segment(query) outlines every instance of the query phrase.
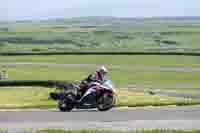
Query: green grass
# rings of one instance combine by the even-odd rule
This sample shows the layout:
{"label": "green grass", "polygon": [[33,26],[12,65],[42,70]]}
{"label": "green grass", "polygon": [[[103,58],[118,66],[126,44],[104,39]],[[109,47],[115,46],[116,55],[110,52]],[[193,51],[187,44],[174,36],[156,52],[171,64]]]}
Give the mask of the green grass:
{"label": "green grass", "polygon": [[[109,75],[108,73],[107,78],[113,81],[115,85],[139,84],[172,84],[170,85],[177,84],[186,84],[199,85],[200,74],[199,72],[185,73],[170,72],[148,71],[126,70],[121,70],[110,68],[109,71]],[[95,68],[90,68],[92,69],[86,68],[54,68],[34,67],[35,68],[29,67],[0,67],[0,70],[7,70],[7,72],[9,76],[9,80],[62,80],[77,81],[81,80],[85,78],[91,73],[95,71]]]}
{"label": "green grass", "polygon": [[[158,56],[154,55],[150,56],[146,56],[112,55],[92,55],[94,56],[88,55],[81,56],[75,55],[54,55],[52,56],[0,56],[0,62],[31,62],[35,63],[38,62],[45,63],[43,62],[62,64],[62,63],[71,64],[105,64],[109,66],[109,76],[108,74],[109,79],[113,80],[115,84],[119,85],[120,84],[163,84],[191,84],[198,85],[199,83],[200,76],[199,72],[186,73],[172,72],[149,71],[145,70],[136,70],[132,69],[126,70],[118,70],[113,68],[112,65],[128,65],[133,66],[139,67],[137,66],[148,67],[154,66],[156,67],[160,66],[183,67],[199,67],[200,62],[199,57],[185,56]],[[94,71],[94,69],[87,69],[83,68],[75,69],[68,68],[64,69],[42,68],[12,67],[14,68],[6,67],[0,67],[0,70],[5,68],[8,72],[11,80],[22,80],[27,79],[34,80],[38,79],[43,80],[49,80],[47,79],[56,80],[80,80],[89,74],[89,73]]]}
{"label": "green grass", "polygon": [[[147,23],[140,24],[118,25],[102,26],[91,28],[82,28],[78,26],[71,26],[75,23],[72,20],[64,23],[42,23],[34,24],[30,23],[19,24],[15,24],[8,26],[1,26],[3,29],[8,28],[8,32],[0,29],[0,42],[7,45],[3,48],[0,51],[22,51],[27,50],[31,51],[36,39],[37,40],[48,41],[47,45],[41,42],[37,42],[36,45],[42,49],[48,51],[49,48],[60,51],[61,50],[86,50],[90,49],[95,50],[142,50],[160,48],[158,49],[167,48],[200,48],[199,45],[200,26],[190,26],[193,24],[169,24],[157,24],[153,22],[155,24]],[[155,42],[155,35],[164,40],[172,40],[176,41],[181,45],[169,45],[161,46]],[[176,34],[178,35],[172,34],[162,35],[163,32],[178,32],[183,34]],[[6,38],[9,40],[5,41],[1,40]],[[90,19],[86,21],[89,22],[94,19]],[[53,44],[56,47],[51,48]],[[15,38],[19,39],[17,42]],[[84,22],[85,20],[80,19]],[[177,27],[181,25],[184,26]],[[122,36],[122,38],[118,36]],[[12,45],[12,47],[8,46]]]}
{"label": "green grass", "polygon": [[54,101],[48,100],[48,96],[49,92],[51,92],[55,90],[54,88],[35,87],[14,87],[16,88],[8,87],[1,87],[0,90],[1,99],[0,102],[0,108],[3,109],[13,109],[30,108],[51,108],[55,107],[56,103]]}
{"label": "green grass", "polygon": [[[17,109],[38,108],[56,108],[57,103],[54,101],[48,99],[48,96],[49,92],[54,92],[55,88],[34,87],[0,87],[0,109]],[[124,91],[118,91],[116,106],[127,106],[131,107],[142,106],[154,106],[175,105],[191,105],[200,104],[200,99],[187,99],[181,98],[167,97],[154,95],[154,96],[145,95],[142,93],[135,93]]]}
{"label": "green grass", "polygon": [[187,99],[181,98],[169,97],[154,95],[155,96],[145,95],[142,93],[134,93],[126,91],[119,91],[118,94],[118,99],[116,105],[119,106],[137,107],[140,106],[157,106],[174,105],[193,105],[200,104],[200,99]]}
{"label": "green grass", "polygon": [[200,94],[200,88],[138,88],[136,89],[141,89],[149,91],[157,91],[172,92],[187,92],[185,93],[189,92],[188,93]]}
{"label": "green grass", "polygon": [[60,129],[62,130],[51,129],[53,130],[49,129],[51,130],[41,130],[36,133],[70,133],[72,132],[73,133],[73,132],[76,133],[87,133],[85,132],[90,133],[199,133],[200,131],[183,131],[179,130],[161,129],[143,130],[127,131],[119,131],[99,130],[95,129],[75,130],[73,131],[73,130],[70,132],[70,130],[67,131],[65,130]]}
{"label": "green grass", "polygon": [[43,62],[49,63],[68,64],[98,64],[117,65],[124,65],[143,66],[162,66],[191,67],[199,67],[200,65],[200,59],[199,57],[189,56],[173,56],[145,55],[80,55],[58,55],[40,56],[34,55],[36,56],[0,56],[0,62],[40,62],[45,63]]}
{"label": "green grass", "polygon": [[[144,129],[124,131],[109,130],[105,130],[89,129],[73,130],[56,129],[40,129],[35,132],[37,133],[200,133],[200,131],[198,130],[193,130],[189,131],[179,130],[163,129]],[[33,131],[31,130],[26,130],[21,133],[33,133]],[[1,130],[0,133],[10,133],[7,131]]]}

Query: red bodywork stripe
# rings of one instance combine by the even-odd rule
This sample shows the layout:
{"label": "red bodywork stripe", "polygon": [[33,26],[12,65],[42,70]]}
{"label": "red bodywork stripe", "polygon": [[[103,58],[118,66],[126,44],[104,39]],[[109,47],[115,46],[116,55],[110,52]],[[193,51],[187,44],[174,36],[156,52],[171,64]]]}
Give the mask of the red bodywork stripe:
{"label": "red bodywork stripe", "polygon": [[111,95],[111,93],[110,92],[106,92],[105,91],[104,96],[108,97],[107,96]]}

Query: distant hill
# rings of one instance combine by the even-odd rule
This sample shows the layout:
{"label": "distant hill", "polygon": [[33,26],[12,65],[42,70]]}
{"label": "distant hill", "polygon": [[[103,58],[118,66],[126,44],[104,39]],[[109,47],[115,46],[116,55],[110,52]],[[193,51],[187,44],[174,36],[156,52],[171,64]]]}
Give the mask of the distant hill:
{"label": "distant hill", "polygon": [[92,16],[90,17],[84,17],[66,18],[60,18],[36,20],[30,20],[16,21],[13,23],[32,23],[36,22],[43,23],[70,23],[75,24],[92,25],[97,25],[114,24],[120,24],[137,23],[174,23],[193,23],[195,22],[200,23],[200,16],[191,16],[173,17],[153,17],[145,18],[139,17],[141,18],[133,17],[129,17],[125,18],[119,17],[112,17],[96,16]]}

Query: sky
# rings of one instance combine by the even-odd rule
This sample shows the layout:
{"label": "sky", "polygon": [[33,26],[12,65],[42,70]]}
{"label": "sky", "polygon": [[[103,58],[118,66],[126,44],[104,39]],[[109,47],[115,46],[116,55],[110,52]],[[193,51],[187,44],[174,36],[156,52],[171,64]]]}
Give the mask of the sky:
{"label": "sky", "polygon": [[38,19],[56,18],[60,17],[69,18],[75,17],[94,16],[103,16],[126,17],[149,17],[172,16],[200,16],[200,0],[0,0],[0,21],[9,20],[15,20]]}

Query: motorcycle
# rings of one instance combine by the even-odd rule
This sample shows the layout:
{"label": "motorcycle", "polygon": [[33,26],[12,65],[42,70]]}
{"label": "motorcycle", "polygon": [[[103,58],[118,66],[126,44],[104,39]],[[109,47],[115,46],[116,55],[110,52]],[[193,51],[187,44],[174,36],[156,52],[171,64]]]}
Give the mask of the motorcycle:
{"label": "motorcycle", "polygon": [[58,100],[58,107],[60,111],[65,112],[69,112],[73,109],[75,108],[78,109],[89,109],[96,108],[100,111],[106,111],[110,109],[115,105],[117,92],[116,93],[116,89],[113,86],[112,82],[110,80],[106,80],[102,83],[96,82],[95,81],[90,83],[89,86],[89,87],[85,92],[79,91],[81,90],[80,85],[74,84],[72,84],[72,89],[67,90],[63,92],[59,93],[56,94],[57,99],[55,100]]}

